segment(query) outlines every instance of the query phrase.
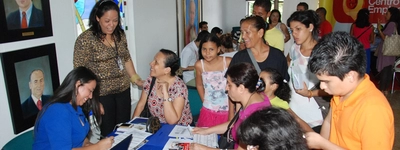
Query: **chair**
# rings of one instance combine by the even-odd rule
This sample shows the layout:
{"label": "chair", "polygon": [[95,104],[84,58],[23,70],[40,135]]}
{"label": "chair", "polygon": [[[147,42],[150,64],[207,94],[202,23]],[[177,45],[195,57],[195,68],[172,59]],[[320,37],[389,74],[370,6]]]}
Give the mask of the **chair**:
{"label": "chair", "polygon": [[34,141],[33,130],[31,130],[17,136],[3,146],[2,150],[32,150],[32,145]]}
{"label": "chair", "polygon": [[393,93],[394,89],[394,85],[395,77],[397,72],[400,72],[400,65],[399,67],[400,63],[400,58],[396,60],[394,65],[393,68],[393,77],[392,84],[391,95]]}
{"label": "chair", "polygon": [[193,116],[193,125],[196,125],[200,112],[200,110],[202,107],[202,102],[199,95],[197,90],[196,87],[188,86],[187,85],[188,91],[188,96],[191,112]]}

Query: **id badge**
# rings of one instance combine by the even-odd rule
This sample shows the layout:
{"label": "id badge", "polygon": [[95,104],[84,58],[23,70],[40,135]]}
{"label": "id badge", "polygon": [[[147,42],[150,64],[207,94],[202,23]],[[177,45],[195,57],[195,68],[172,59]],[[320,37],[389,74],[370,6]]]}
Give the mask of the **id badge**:
{"label": "id badge", "polygon": [[124,69],[121,58],[119,56],[117,59],[117,64],[120,70],[123,70]]}

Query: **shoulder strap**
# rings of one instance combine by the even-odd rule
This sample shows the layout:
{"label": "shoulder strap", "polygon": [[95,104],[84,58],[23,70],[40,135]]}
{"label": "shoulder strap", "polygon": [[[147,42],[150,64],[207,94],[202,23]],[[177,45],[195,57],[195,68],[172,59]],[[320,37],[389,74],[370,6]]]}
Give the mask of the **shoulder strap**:
{"label": "shoulder strap", "polygon": [[227,69],[226,68],[226,56],[223,56],[223,70]]}
{"label": "shoulder strap", "polygon": [[150,94],[152,91],[152,89],[155,83],[156,78],[154,77],[153,76],[150,84],[149,93],[148,91],[147,101],[149,98]]}
{"label": "shoulder strap", "polygon": [[202,69],[203,72],[205,72],[204,66],[203,59],[199,60],[201,61]]}
{"label": "shoulder strap", "polygon": [[357,38],[358,39],[360,37],[373,26],[371,24],[367,29],[362,32]]}
{"label": "shoulder strap", "polygon": [[252,62],[254,66],[257,71],[258,74],[262,73],[261,72],[261,70],[258,64],[255,59],[253,54],[250,49],[247,49],[247,51]]}
{"label": "shoulder strap", "polygon": [[236,112],[235,115],[230,122],[227,127],[227,129],[224,134],[226,135],[230,128],[232,124],[236,122],[238,120],[240,109],[241,111],[242,107],[240,107],[239,111]]}

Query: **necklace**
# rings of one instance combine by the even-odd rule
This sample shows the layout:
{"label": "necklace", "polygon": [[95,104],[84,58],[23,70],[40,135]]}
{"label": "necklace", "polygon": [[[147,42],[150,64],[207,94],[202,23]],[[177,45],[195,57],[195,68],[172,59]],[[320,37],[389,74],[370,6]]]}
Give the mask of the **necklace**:
{"label": "necklace", "polygon": [[253,93],[252,93],[248,99],[248,100],[246,104],[244,108],[243,106],[243,109],[247,108],[251,98],[256,92],[255,92]]}
{"label": "necklace", "polygon": [[[105,39],[110,46],[111,47],[113,48],[114,46],[112,46],[112,45],[106,37]],[[115,45],[115,43],[113,44]]]}

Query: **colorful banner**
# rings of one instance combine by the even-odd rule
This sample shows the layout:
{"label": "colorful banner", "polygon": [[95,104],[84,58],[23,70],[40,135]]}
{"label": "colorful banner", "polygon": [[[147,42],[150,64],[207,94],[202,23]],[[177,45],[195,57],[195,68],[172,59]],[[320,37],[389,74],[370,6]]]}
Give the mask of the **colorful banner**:
{"label": "colorful banner", "polygon": [[319,2],[324,1],[322,6],[320,3],[321,7],[325,6],[329,7],[329,3],[331,4],[333,16],[334,18],[330,20],[329,21],[333,22],[334,20],[341,23],[353,23],[357,16],[358,11],[363,8],[367,8],[369,10],[370,14],[370,22],[373,23],[377,23],[378,19],[382,20],[384,22],[385,18],[384,17],[389,7],[395,7],[400,8],[400,0],[333,0],[321,0]]}

